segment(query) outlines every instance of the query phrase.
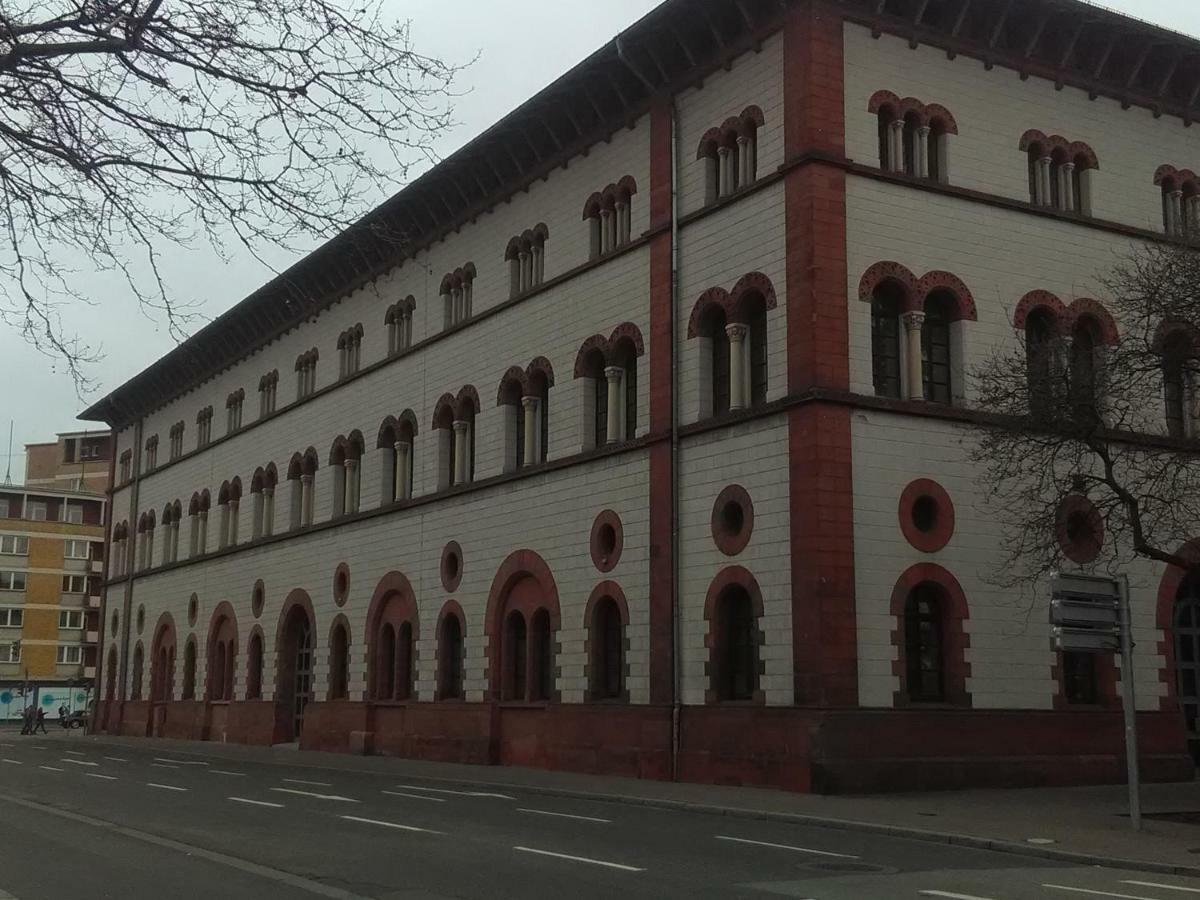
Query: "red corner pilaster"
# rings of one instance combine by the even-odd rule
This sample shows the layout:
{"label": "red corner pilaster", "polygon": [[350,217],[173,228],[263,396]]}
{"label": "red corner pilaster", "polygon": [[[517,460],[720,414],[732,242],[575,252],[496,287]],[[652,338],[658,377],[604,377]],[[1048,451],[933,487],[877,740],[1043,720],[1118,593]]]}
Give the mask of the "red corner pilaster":
{"label": "red corner pilaster", "polygon": [[[668,441],[659,441],[651,445],[649,453],[649,507],[650,703],[668,703],[672,701],[674,660],[672,654],[673,612],[673,567],[671,557],[673,502],[673,484],[671,476],[671,449]],[[671,424],[672,394],[671,371],[674,348],[671,339],[672,274],[671,265],[671,233],[663,229],[652,238],[650,245],[650,387],[650,434],[657,436],[669,435]],[[657,103],[650,113],[650,218],[652,227],[669,224],[671,213],[672,170],[670,109],[665,105]]]}
{"label": "red corner pilaster", "polygon": [[[785,156],[791,166],[785,180],[788,377],[789,393],[795,395],[815,387],[846,389],[849,384],[845,172],[825,162],[845,157],[843,26],[841,16],[819,0],[795,5],[785,23]],[[795,703],[802,705],[857,706],[857,628],[855,615],[850,411],[846,408],[817,403],[794,408],[789,412],[790,480],[790,522]]]}

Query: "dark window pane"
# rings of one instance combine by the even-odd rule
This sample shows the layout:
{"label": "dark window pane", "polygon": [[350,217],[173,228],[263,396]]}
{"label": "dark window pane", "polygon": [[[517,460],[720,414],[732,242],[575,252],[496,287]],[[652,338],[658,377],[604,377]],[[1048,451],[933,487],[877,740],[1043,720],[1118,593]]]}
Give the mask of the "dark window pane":
{"label": "dark window pane", "polygon": [[910,699],[917,701],[939,701],[943,699],[944,685],[944,668],[940,598],[936,587],[929,585],[919,585],[910,595],[906,604],[905,617],[905,647],[907,678],[907,688]]}
{"label": "dark window pane", "polygon": [[877,294],[871,305],[872,325],[872,358],[874,392],[880,396],[896,398],[901,397],[899,304],[894,299]]}
{"label": "dark window pane", "polygon": [[749,350],[750,356],[750,366],[749,401],[751,406],[758,406],[766,402],[768,374],[768,358],[766,310],[763,306],[750,317],[748,338],[750,342]]}
{"label": "dark window pane", "polygon": [[1098,702],[1098,693],[1096,681],[1096,660],[1094,654],[1063,652],[1062,657],[1063,686],[1067,702],[1073,704],[1094,704]]}
{"label": "dark window pane", "polygon": [[719,415],[730,410],[730,358],[728,336],[725,329],[726,323],[724,315],[713,315],[710,319],[709,336],[712,348],[712,399],[713,415]]}

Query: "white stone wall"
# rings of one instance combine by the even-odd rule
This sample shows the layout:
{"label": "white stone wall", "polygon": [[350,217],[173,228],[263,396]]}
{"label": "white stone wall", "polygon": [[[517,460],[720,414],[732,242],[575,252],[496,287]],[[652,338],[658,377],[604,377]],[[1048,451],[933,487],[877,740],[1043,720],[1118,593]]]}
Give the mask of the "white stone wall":
{"label": "white stone wall", "polygon": [[1020,200],[1029,201],[1027,157],[1018,147],[1021,136],[1031,128],[1089,144],[1097,155],[1099,166],[1092,191],[1095,217],[1159,231],[1163,228],[1160,189],[1153,184],[1154,171],[1164,163],[1183,168],[1200,164],[1200,148],[1193,133],[1176,117],[1155,118],[1150,110],[1134,107],[1122,111],[1120,101],[1103,97],[1089,101],[1086,92],[1072,87],[1056,90],[1053,82],[1034,76],[1022,82],[1014,71],[998,66],[989,71],[978,60],[962,55],[950,61],[943,50],[923,44],[911,51],[905,38],[885,35],[873,40],[869,29],[847,23],[845,29],[846,155],[854,161],[875,167],[879,163],[877,118],[867,112],[868,99],[879,89],[946,107],[956,119],[959,135],[949,137],[949,184]]}

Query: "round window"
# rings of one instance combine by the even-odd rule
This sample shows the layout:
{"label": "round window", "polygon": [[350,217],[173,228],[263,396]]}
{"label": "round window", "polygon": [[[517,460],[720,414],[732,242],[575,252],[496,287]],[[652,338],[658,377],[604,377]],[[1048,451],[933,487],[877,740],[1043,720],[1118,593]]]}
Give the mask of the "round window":
{"label": "round window", "polygon": [[114,610],[111,617],[111,625],[110,632],[114,635],[118,632],[120,619],[119,612]]}
{"label": "round window", "polygon": [[136,628],[138,633],[141,634],[144,630],[146,613],[144,604],[140,604],[137,611],[136,618]]}
{"label": "round window", "polygon": [[252,613],[255,618],[259,618],[263,611],[265,603],[265,590],[264,583],[259,579],[255,584],[252,593],[252,602],[251,607]]}
{"label": "round window", "polygon": [[741,485],[730,485],[720,492],[714,504],[712,513],[711,526],[714,541],[720,552],[730,556],[740,553],[748,544],[751,538],[754,522],[753,504],[747,491]]}
{"label": "round window", "polygon": [[463,560],[461,548],[457,542],[452,541],[447,543],[443,551],[440,568],[441,578],[444,589],[448,592],[453,592],[457,590],[461,582],[463,571]]}
{"label": "round window", "polygon": [[916,499],[912,507],[912,520],[914,525],[920,532],[928,534],[934,530],[937,524],[938,514],[938,505],[936,499],[928,495],[922,495]]}
{"label": "round window", "polygon": [[349,581],[350,574],[348,565],[344,562],[338,565],[335,571],[333,583],[333,593],[335,602],[338,607],[344,606],[348,599]]}
{"label": "round window", "polygon": [[196,594],[192,594],[188,606],[188,617],[189,625],[194,626],[198,620],[199,610],[199,602]]}
{"label": "round window", "polygon": [[590,553],[594,565],[600,572],[608,572],[615,568],[621,556],[623,548],[623,527],[620,517],[612,510],[604,510],[596,516],[591,529],[589,544]]}

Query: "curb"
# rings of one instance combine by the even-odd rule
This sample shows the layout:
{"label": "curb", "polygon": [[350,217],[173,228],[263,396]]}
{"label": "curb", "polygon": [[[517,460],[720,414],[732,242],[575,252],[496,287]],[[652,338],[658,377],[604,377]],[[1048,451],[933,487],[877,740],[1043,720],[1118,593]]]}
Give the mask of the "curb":
{"label": "curb", "polygon": [[[626,794],[616,794],[540,785],[396,772],[393,776],[416,782],[487,789],[494,791],[521,791],[535,795],[681,811],[740,819],[778,822],[911,839],[1089,866],[1200,878],[1200,866],[1194,866],[1096,855],[1025,844],[1012,841],[880,823],[796,813],[780,812],[744,807],[735,807]],[[292,764],[305,768],[338,769],[305,760],[301,754]],[[186,744],[203,746],[206,742],[181,741]],[[105,735],[94,735],[98,743],[104,743]],[[190,752],[177,748],[180,753]]]}

